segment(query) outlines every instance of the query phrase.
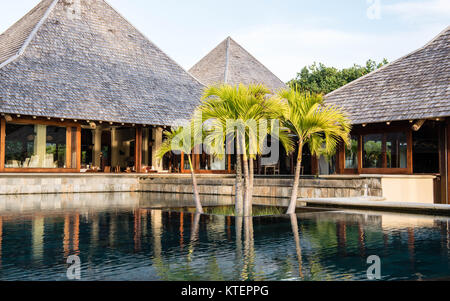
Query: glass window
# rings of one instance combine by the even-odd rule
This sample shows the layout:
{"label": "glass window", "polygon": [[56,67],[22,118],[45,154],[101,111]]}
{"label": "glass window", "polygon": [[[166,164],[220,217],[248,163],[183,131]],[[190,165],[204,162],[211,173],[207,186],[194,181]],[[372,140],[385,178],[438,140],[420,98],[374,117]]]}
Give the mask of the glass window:
{"label": "glass window", "polygon": [[382,150],[383,150],[383,134],[373,134],[371,135],[367,135],[363,137],[363,168],[382,168],[383,166]]}
{"label": "glass window", "polygon": [[8,123],[6,126],[5,149],[5,168],[66,168],[66,127],[61,127],[42,125],[30,125],[14,124]]}
{"label": "glass window", "polygon": [[345,154],[345,168],[350,169],[357,169],[358,167],[358,156],[357,158],[358,152],[358,137],[356,136],[352,136],[351,138],[350,145],[346,147]]}
{"label": "glass window", "polygon": [[386,152],[387,168],[407,168],[407,138],[405,133],[390,133],[386,135]]}

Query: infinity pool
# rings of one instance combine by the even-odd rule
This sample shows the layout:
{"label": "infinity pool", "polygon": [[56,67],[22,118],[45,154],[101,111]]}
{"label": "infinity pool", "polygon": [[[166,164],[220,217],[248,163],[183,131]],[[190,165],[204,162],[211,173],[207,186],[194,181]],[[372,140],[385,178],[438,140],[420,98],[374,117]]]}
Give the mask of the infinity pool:
{"label": "infinity pool", "polygon": [[155,195],[95,195],[53,196],[48,199],[38,199],[29,196],[10,199],[0,199],[0,280],[67,280],[67,257],[77,255],[81,262],[81,280],[367,280],[367,258],[373,254],[381,259],[381,276],[383,280],[412,280],[450,278],[450,224],[448,219],[423,216],[343,211],[300,211],[294,219],[288,216],[247,218],[234,218],[222,216],[202,216],[187,212],[165,211],[161,196]]}

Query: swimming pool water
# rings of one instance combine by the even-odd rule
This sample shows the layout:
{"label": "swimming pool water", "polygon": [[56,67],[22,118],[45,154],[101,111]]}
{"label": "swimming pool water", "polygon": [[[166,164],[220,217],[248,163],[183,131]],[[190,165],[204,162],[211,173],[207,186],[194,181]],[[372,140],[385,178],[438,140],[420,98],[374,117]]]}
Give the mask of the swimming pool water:
{"label": "swimming pool water", "polygon": [[187,212],[176,212],[151,208],[150,202],[112,208],[96,208],[79,205],[69,209],[66,205],[57,210],[45,210],[43,205],[23,211],[0,209],[0,280],[67,280],[68,256],[77,255],[81,262],[81,280],[367,280],[368,256],[375,255],[381,259],[381,276],[383,280],[408,280],[450,278],[450,223],[448,219],[423,216],[365,212],[335,211],[300,212],[294,219],[288,216],[247,218],[198,215]]}

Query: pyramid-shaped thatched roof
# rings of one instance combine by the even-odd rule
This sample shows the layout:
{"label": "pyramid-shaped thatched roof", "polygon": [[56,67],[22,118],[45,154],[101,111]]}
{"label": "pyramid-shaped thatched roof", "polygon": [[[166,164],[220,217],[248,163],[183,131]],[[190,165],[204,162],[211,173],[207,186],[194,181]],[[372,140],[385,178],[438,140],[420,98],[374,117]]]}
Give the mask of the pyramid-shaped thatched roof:
{"label": "pyramid-shaped thatched roof", "polygon": [[352,121],[356,124],[372,123],[433,118],[450,116],[450,27],[447,27],[444,31],[424,47],[413,52],[384,67],[365,76],[329,94],[324,98],[327,103],[340,106],[350,114]]}
{"label": "pyramid-shaped thatched roof", "polygon": [[43,0],[36,7],[0,36],[0,113],[84,120],[103,121],[159,125],[174,125],[189,117],[200,100],[203,85],[194,78],[138,31],[103,0]]}
{"label": "pyramid-shaped thatched roof", "polygon": [[210,85],[224,83],[235,85],[242,83],[247,85],[250,84],[263,84],[273,91],[276,91],[282,88],[286,88],[285,84],[267,68],[230,37],[228,37],[194,66],[188,71],[205,85]]}

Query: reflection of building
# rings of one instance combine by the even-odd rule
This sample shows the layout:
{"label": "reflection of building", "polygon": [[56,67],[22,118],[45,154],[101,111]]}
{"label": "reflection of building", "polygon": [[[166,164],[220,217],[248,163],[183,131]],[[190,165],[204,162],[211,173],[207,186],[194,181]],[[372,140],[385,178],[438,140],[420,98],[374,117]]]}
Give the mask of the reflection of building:
{"label": "reflection of building", "polygon": [[133,27],[103,0],[81,0],[79,10],[72,7],[77,4],[59,0],[43,0],[36,7],[0,36],[0,95],[1,131],[0,172],[77,172],[81,170],[95,171],[99,169],[106,171],[143,171],[150,167],[161,171],[163,167],[156,161],[156,150],[161,143],[163,127],[176,125],[189,118],[200,97],[203,86]]}

